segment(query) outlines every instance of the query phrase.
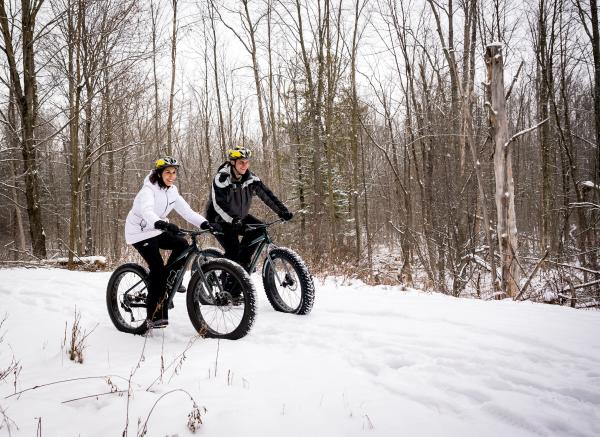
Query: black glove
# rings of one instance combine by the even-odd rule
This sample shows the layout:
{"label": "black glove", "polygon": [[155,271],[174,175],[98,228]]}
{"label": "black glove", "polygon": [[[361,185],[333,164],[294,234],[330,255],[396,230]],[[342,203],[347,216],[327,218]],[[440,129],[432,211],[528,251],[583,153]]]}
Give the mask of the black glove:
{"label": "black glove", "polygon": [[207,230],[212,231],[213,227],[211,225],[208,221],[205,221],[200,225],[200,229],[205,230]]}
{"label": "black glove", "polygon": [[234,217],[231,223],[231,226],[232,230],[237,231],[242,231],[244,225],[240,217]]}
{"label": "black glove", "polygon": [[279,213],[279,217],[285,221],[288,221],[292,219],[293,217],[293,213],[288,210],[286,210]]}
{"label": "black glove", "polygon": [[180,229],[176,224],[167,222],[162,220],[161,220],[154,222],[154,228],[160,230],[162,230],[176,234],[180,231]]}
{"label": "black glove", "polygon": [[220,224],[216,223],[209,223],[208,221],[204,221],[200,226],[201,229],[210,231],[212,233],[218,232],[222,232],[222,228]]}

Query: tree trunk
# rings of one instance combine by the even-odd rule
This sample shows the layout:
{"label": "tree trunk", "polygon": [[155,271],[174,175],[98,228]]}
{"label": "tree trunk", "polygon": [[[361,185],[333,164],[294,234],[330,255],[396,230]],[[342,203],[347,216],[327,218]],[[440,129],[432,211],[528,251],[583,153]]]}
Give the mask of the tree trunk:
{"label": "tree trunk", "polygon": [[[369,272],[373,272],[373,257],[372,238],[370,230],[369,222],[369,212],[370,214],[369,204],[367,178],[366,166],[368,165],[365,161],[365,150],[364,146],[365,145],[361,144],[361,161],[362,173],[361,177],[362,181],[362,188],[364,195],[364,214],[365,230],[367,253],[367,260],[368,264]],[[362,143],[362,137],[360,142]]]}
{"label": "tree trunk", "polygon": [[[547,14],[545,0],[539,0],[536,56],[537,60],[538,104],[538,122],[547,119],[549,115],[550,87],[552,83],[549,78],[552,68],[552,57],[548,55]],[[542,174],[542,204],[541,217],[542,221],[541,232],[541,239],[542,251],[553,243],[552,221],[553,215],[552,211],[553,207],[552,172],[553,163],[552,161],[550,128],[549,123],[545,123],[540,127],[539,134]]]}
{"label": "tree trunk", "polygon": [[77,247],[80,226],[79,213],[80,189],[79,166],[79,127],[80,93],[79,83],[81,78],[80,63],[80,6],[69,2],[67,12],[67,24],[68,64],[69,121],[70,168],[71,191],[70,196],[69,248],[68,263],[72,268],[74,255],[78,252]]}
{"label": "tree trunk", "polygon": [[[209,75],[208,48],[205,44],[204,57],[204,83],[205,97],[202,102],[204,115],[204,119],[203,121],[204,127],[203,131],[206,151],[207,166],[206,181],[206,186],[210,187],[212,182],[213,172],[214,170],[212,161],[210,141],[210,126],[209,103],[208,94],[209,96]],[[204,41],[208,41],[206,37]]]}
{"label": "tree trunk", "polygon": [[350,139],[352,158],[352,177],[351,192],[352,206],[354,214],[354,225],[356,238],[355,245],[355,254],[357,266],[362,258],[362,240],[359,205],[359,116],[360,118],[356,79],[356,61],[358,46],[358,25],[361,11],[360,0],[356,0],[354,9],[355,15],[350,58],[350,75],[351,97],[352,106],[351,111],[351,135]]}
{"label": "tree trunk", "polygon": [[209,13],[211,23],[212,35],[212,48],[214,71],[215,89],[217,100],[217,104],[219,119],[219,124],[220,144],[222,153],[224,154],[228,147],[225,138],[225,128],[222,108],[220,87],[218,70],[217,55],[217,43],[215,25],[215,6],[213,0],[210,0]]}
{"label": "tree trunk", "polygon": [[[299,129],[300,129],[300,121],[297,82],[296,76],[292,80],[293,88],[294,110],[294,123],[295,143],[297,144],[297,148],[295,160],[295,168],[297,176],[297,188],[301,211],[305,211],[306,207],[307,207],[305,189],[303,161],[302,157],[304,152],[302,145],[302,141]],[[306,235],[306,214],[301,214],[301,224],[300,222],[301,235]]]}
{"label": "tree trunk", "polygon": [[300,0],[295,1],[297,17],[298,36],[306,81],[306,92],[310,117],[312,156],[312,171],[313,193],[312,202],[314,251],[319,254],[322,242],[320,220],[324,210],[321,159],[323,154],[322,135],[322,102],[324,91],[324,68],[325,64],[323,51],[324,45],[324,40],[323,36],[326,32],[325,28],[329,23],[329,2],[325,2],[323,16],[319,13],[320,20],[314,32],[316,48],[317,72],[316,78],[313,78],[311,65],[312,57],[306,47]]}
{"label": "tree trunk", "polygon": [[160,147],[161,137],[159,134],[159,130],[160,110],[158,88],[158,81],[156,65],[157,51],[157,24],[158,6],[155,11],[153,0],[151,0],[150,6],[151,10],[152,32],[152,61],[154,85],[154,97],[155,111],[153,123],[154,127],[154,144],[156,148],[156,153],[160,155]]}
{"label": "tree trunk", "polygon": [[93,91],[88,81],[86,85],[87,91],[87,98],[85,104],[84,147],[84,155],[83,160],[84,166],[84,170],[81,176],[83,184],[83,200],[84,218],[83,222],[85,227],[85,234],[84,254],[89,257],[94,251],[92,234],[91,189],[91,177],[92,169],[90,160],[91,156],[92,116],[92,95]]}
{"label": "tree trunk", "polygon": [[273,67],[272,52],[272,0],[267,0],[267,41],[268,63],[268,78],[269,100],[270,128],[271,132],[273,156],[275,163],[275,177],[278,185],[281,185],[282,180],[281,163],[280,151],[279,151],[277,115],[275,111],[274,100]]}
{"label": "tree trunk", "polygon": [[592,35],[592,46],[594,69],[594,116],[596,135],[596,148],[597,152],[596,169],[596,185],[600,185],[600,33],[598,15],[598,7],[597,0],[590,0]]}
{"label": "tree trunk", "polygon": [[[9,179],[14,184],[11,192],[14,205],[15,227],[15,234],[16,246],[15,259],[19,259],[19,254],[25,252],[26,248],[26,244],[25,235],[18,194],[17,189],[18,181],[17,174],[19,173],[17,163],[17,158],[16,153],[11,152],[10,156],[15,155],[10,165],[10,172]],[[10,87],[7,113],[8,121],[5,130],[8,141],[9,147],[15,150],[19,149],[19,141],[17,131],[18,130],[17,121],[16,106],[14,98],[14,92],[12,87]]]}
{"label": "tree trunk", "polygon": [[500,45],[491,44],[486,47],[486,62],[488,74],[488,83],[490,87],[491,107],[489,113],[490,122],[494,133],[493,137],[495,145],[494,160],[494,166],[496,187],[497,231],[499,243],[502,273],[502,290],[508,297],[515,297],[518,293],[519,273],[517,259],[517,232],[514,201],[514,184],[512,172],[512,149],[509,143],[504,84],[504,73],[502,49]]}
{"label": "tree trunk", "polygon": [[173,122],[173,113],[175,89],[176,65],[177,41],[177,35],[178,31],[177,18],[178,0],[171,0],[172,2],[173,13],[172,24],[171,47],[171,75],[168,112],[167,129],[167,154],[172,156],[173,150],[172,138]]}
{"label": "tree trunk", "polygon": [[255,23],[252,22],[248,8],[248,0],[242,0],[244,8],[247,29],[250,39],[250,53],[252,61],[252,67],[257,97],[257,102],[260,127],[261,127],[261,141],[263,153],[267,154],[268,146],[268,131],[265,120],[264,115],[262,92],[260,82],[260,75],[257,57],[257,48],[255,38]]}
{"label": "tree trunk", "polygon": [[10,79],[18,106],[22,129],[21,144],[24,167],[26,198],[30,235],[34,257],[46,258],[46,237],[43,226],[40,202],[40,180],[37,153],[38,142],[35,136],[35,128],[37,124],[38,108],[37,83],[34,49],[35,29],[36,16],[44,0],[34,0],[32,4],[29,0],[22,0],[21,4],[22,46],[23,78],[23,87],[21,87],[21,79],[15,54],[13,36],[11,32],[12,28],[8,21],[8,16],[4,1],[0,2],[0,23],[4,44],[4,51],[7,57]]}

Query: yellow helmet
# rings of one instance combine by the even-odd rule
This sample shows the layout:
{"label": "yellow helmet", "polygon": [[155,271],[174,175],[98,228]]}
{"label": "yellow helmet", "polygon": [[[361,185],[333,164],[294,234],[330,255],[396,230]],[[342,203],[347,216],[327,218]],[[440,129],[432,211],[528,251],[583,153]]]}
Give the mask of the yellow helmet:
{"label": "yellow helmet", "polygon": [[160,158],[155,161],[155,170],[159,170],[163,169],[167,167],[179,167],[180,165],[178,161],[174,158],[170,156],[165,156]]}
{"label": "yellow helmet", "polygon": [[242,146],[236,146],[232,149],[227,150],[227,156],[229,160],[235,160],[244,159],[246,160],[251,158],[252,152],[251,150]]}

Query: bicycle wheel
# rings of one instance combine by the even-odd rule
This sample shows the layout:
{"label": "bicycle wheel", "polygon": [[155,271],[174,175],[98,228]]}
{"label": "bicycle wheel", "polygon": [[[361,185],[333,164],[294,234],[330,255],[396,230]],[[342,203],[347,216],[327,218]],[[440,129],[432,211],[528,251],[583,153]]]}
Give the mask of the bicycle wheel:
{"label": "bicycle wheel", "polygon": [[312,278],[305,264],[298,254],[287,248],[275,248],[268,253],[269,259],[265,260],[263,271],[263,284],[267,297],[273,308],[277,311],[294,314],[303,315],[310,313],[314,302],[315,290]]}
{"label": "bicycle wheel", "polygon": [[221,258],[216,258],[201,264],[202,273],[196,272],[190,280],[186,299],[188,314],[194,327],[200,335],[210,338],[239,339],[247,335],[253,325],[256,312],[256,293],[249,275],[237,264],[227,259]]}
{"label": "bicycle wheel", "polygon": [[143,267],[134,263],[129,263],[120,266],[114,271],[109,280],[107,288],[106,299],[108,312],[112,322],[119,331],[136,334],[143,334],[146,330],[145,321],[146,315],[147,281],[148,271]]}

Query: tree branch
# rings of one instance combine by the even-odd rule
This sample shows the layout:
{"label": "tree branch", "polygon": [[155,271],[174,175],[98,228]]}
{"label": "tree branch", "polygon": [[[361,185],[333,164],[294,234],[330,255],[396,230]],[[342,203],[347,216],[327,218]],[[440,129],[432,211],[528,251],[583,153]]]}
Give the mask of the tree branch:
{"label": "tree branch", "polygon": [[526,134],[538,128],[549,120],[546,118],[532,127],[525,129],[515,134],[509,139],[505,145],[505,149],[509,144],[517,139],[521,136]]}
{"label": "tree branch", "polygon": [[534,275],[536,274],[539,268],[546,258],[548,257],[549,253],[549,249],[547,249],[545,253],[541,259],[538,262],[533,270],[528,277],[526,282],[519,293],[514,299],[515,301],[520,300],[521,297],[525,292],[528,288]]}

